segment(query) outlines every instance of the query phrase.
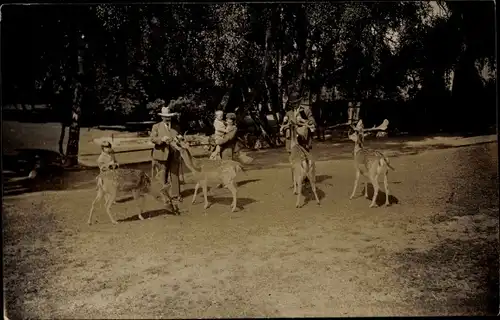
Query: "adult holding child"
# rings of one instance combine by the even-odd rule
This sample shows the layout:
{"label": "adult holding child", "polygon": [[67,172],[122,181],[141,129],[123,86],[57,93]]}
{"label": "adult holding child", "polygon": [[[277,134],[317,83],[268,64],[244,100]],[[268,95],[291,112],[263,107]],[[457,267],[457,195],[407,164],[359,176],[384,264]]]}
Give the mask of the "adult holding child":
{"label": "adult holding child", "polygon": [[226,131],[221,138],[216,139],[215,143],[220,146],[221,154],[221,159],[226,160],[231,160],[238,161],[244,164],[248,164],[252,162],[253,158],[249,157],[242,149],[242,147],[238,140],[237,133],[238,135],[238,129],[236,123],[236,113],[228,113],[226,116]]}
{"label": "adult holding child", "polygon": [[215,141],[217,145],[220,149],[220,155],[221,159],[229,160],[233,160],[234,155],[236,150],[235,150],[237,143],[237,127],[235,122],[236,120],[236,115],[233,113],[228,113],[226,116],[226,124],[225,133],[219,138]]}
{"label": "adult holding child", "polygon": [[172,119],[180,114],[170,111],[175,101],[171,101],[171,103],[166,107],[162,104],[161,112],[157,115],[161,115],[162,121],[153,125],[151,132],[151,140],[154,145],[152,156],[159,166],[159,173],[161,181],[166,185],[170,181],[170,188],[169,193],[172,199],[181,201],[180,188],[180,179],[179,181],[181,159],[180,152],[174,148],[169,144],[180,134],[176,129],[172,127]]}

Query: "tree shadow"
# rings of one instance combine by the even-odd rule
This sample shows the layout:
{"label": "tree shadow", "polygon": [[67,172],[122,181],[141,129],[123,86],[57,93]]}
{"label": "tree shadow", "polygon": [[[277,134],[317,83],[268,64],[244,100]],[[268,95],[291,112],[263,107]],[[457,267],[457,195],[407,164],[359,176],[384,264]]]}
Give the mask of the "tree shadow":
{"label": "tree shadow", "polygon": [[[377,206],[381,206],[385,204],[386,198],[386,193],[382,190],[383,186],[381,186],[381,188],[378,193],[377,198],[375,202]],[[374,191],[373,185],[371,183],[367,183],[365,186],[366,189],[367,186],[368,190],[368,200],[372,200],[373,199]],[[389,194],[389,203],[390,205],[395,204],[399,204],[399,199],[393,195]],[[364,187],[362,191],[362,196],[364,197],[365,190]],[[389,189],[390,187],[390,182],[389,184]]]}
{"label": "tree shadow", "polygon": [[399,281],[403,287],[416,289],[417,294],[405,297],[426,310],[430,313],[438,313],[443,312],[443,303],[456,314],[496,315],[498,311],[499,300],[498,289],[499,283],[498,240],[473,239],[461,240],[448,239],[426,251],[418,252],[409,248],[396,254],[392,257],[400,267],[395,268],[395,272],[399,277]]}
{"label": "tree shadow", "polygon": [[[179,213],[173,212],[169,210],[165,209],[156,209],[158,210],[146,211],[148,212],[143,212],[142,215],[144,219],[149,219],[165,215],[170,215],[177,216],[181,214]],[[127,222],[140,221],[140,219],[137,214],[134,215],[123,219],[119,219],[116,221],[121,222]]]}

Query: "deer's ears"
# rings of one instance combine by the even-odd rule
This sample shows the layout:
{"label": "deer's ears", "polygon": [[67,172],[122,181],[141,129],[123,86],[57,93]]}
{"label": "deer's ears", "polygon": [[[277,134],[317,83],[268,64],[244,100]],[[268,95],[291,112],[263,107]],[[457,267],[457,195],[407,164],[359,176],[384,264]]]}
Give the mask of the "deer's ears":
{"label": "deer's ears", "polygon": [[348,133],[348,138],[354,142],[357,142],[359,140],[358,135],[359,134],[355,131],[353,132],[349,134]]}
{"label": "deer's ears", "polygon": [[364,127],[364,125],[362,119],[360,119],[357,124],[356,127],[357,130],[363,129]]}

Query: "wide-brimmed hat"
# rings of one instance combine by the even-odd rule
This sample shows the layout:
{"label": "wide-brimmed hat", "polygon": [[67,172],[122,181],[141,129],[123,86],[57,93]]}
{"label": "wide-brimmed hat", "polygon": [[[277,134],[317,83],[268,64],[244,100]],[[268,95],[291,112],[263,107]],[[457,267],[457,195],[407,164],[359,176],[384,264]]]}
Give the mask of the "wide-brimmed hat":
{"label": "wide-brimmed hat", "polygon": [[170,107],[162,107],[161,110],[161,112],[157,114],[163,117],[173,117],[178,115],[179,114],[175,112],[171,112]]}
{"label": "wide-brimmed hat", "polygon": [[288,98],[288,103],[296,103],[301,101],[302,99],[302,98],[299,92],[295,91],[291,92]]}
{"label": "wide-brimmed hat", "polygon": [[236,120],[236,114],[234,113],[229,113],[226,115],[226,119],[229,119]]}

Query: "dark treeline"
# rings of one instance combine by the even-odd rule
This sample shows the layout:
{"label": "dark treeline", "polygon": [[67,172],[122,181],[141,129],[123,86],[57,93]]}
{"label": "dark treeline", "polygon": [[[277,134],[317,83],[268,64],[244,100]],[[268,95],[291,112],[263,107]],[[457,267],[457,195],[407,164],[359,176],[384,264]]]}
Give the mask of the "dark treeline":
{"label": "dark treeline", "polygon": [[[494,2],[460,1],[435,3],[415,1],[411,2],[364,2],[293,4],[242,4],[182,5],[39,5],[2,7],[2,62],[3,104],[49,104],[59,115],[59,121],[70,123],[75,104],[80,103],[75,97],[75,86],[82,85],[80,125],[150,120],[156,108],[155,99],[169,100],[184,96],[193,102],[182,107],[184,120],[203,119],[208,125],[215,109],[224,97],[228,98],[225,111],[237,110],[239,116],[251,115],[266,136],[276,134],[267,123],[267,114],[283,114],[283,96],[291,84],[297,86],[310,100],[315,110],[321,108],[330,122],[344,121],[348,101],[362,101],[362,116],[370,123],[386,118],[401,131],[470,131],[483,129],[495,123],[496,64],[494,14]],[[78,76],[78,54],[83,58],[83,76]]]}

